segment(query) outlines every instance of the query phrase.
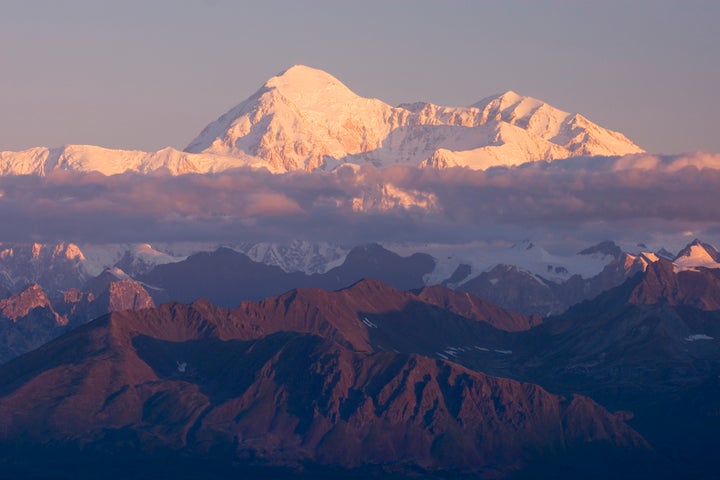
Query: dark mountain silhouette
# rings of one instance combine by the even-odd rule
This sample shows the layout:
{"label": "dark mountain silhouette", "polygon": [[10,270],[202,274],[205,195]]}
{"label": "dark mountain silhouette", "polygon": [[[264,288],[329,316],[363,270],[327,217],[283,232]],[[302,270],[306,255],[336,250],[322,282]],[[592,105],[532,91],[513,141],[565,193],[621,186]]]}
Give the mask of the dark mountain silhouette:
{"label": "dark mountain silhouette", "polygon": [[606,240],[578,252],[579,255],[601,255],[610,256],[615,258],[619,258],[623,255],[623,251],[614,241]]}
{"label": "dark mountain silhouette", "polygon": [[300,272],[285,272],[281,268],[252,261],[246,255],[227,248],[221,248],[215,251],[196,254],[181,262],[157,266],[146,275],[139,277],[141,281],[158,289],[150,291],[157,302],[170,301],[190,302],[205,297],[218,306],[235,307],[243,300],[257,300],[286,292],[294,288],[321,288],[327,290],[336,290],[347,286],[363,278],[374,278],[402,290],[417,288],[424,286],[423,276],[434,269],[434,260],[427,254],[417,254],[407,257],[402,257],[377,245],[373,244],[351,250],[342,265],[322,274],[307,275]]}

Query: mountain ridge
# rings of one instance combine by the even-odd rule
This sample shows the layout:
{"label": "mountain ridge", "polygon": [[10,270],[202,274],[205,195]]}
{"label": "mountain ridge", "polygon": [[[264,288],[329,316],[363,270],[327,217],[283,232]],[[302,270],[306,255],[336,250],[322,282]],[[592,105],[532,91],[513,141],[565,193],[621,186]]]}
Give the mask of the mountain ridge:
{"label": "mountain ridge", "polygon": [[[357,468],[359,451],[370,463],[402,458],[421,469],[466,468],[474,476],[505,476],[511,472],[493,470],[487,462],[491,457],[522,471],[527,460],[525,446],[551,457],[559,451],[575,469],[581,460],[564,442],[577,437],[596,453],[615,444],[632,456],[640,478],[655,478],[668,465],[667,478],[688,470],[692,479],[717,470],[712,447],[716,424],[717,398],[690,397],[717,390],[720,295],[720,270],[703,268],[681,270],[660,257],[617,287],[541,323],[462,293],[436,286],[405,292],[368,278],[336,291],[300,289],[226,310],[202,299],[190,304],[169,303],[137,312],[126,311],[103,317],[37,350],[0,366],[0,410],[21,412],[14,416],[0,416],[0,432],[11,432],[8,440],[25,431],[36,440],[69,438],[96,449],[130,444],[132,448],[167,449],[203,457],[209,445],[224,445],[226,452],[277,458],[282,466],[306,460]],[[363,426],[368,418],[382,427],[382,452],[371,448],[377,438]],[[653,469],[637,460],[647,452],[645,440],[663,454],[652,459]],[[456,423],[483,435],[481,444],[454,430]],[[556,422],[559,410],[569,431],[545,430]],[[696,433],[687,446],[676,441],[683,432]],[[587,254],[618,251],[609,242]],[[509,446],[512,456],[493,450],[496,441]],[[26,423],[29,409],[48,421]],[[529,384],[535,382],[562,395],[563,400]],[[697,413],[682,410],[686,400],[700,409]],[[618,412],[609,416],[593,399]],[[517,443],[517,434],[533,439],[530,444]],[[552,448],[533,449],[553,437]],[[642,438],[625,429],[625,425],[638,429]],[[623,264],[629,255],[623,252],[615,258]],[[50,389],[51,396],[38,395],[40,389]],[[667,414],[668,409],[680,412],[677,419]]]}
{"label": "mountain ridge", "polygon": [[[481,168],[497,165],[516,165],[527,161],[556,159],[579,155],[619,155],[643,151],[620,134],[603,129],[579,115],[571,115],[530,97],[522,97],[512,92],[484,99],[470,107],[447,107],[421,102],[393,107],[378,100],[360,97],[330,74],[310,67],[296,65],[269,80],[255,95],[234,107],[206,128],[185,150],[191,152],[210,152],[218,154],[234,154],[240,151],[267,159],[272,171],[305,170],[334,167],[338,162],[383,164],[406,163],[425,166],[445,167],[459,165]],[[258,136],[257,125],[262,126],[268,133]],[[293,140],[277,142],[279,138]]]}
{"label": "mountain ridge", "polygon": [[0,152],[0,175],[48,175],[55,171],[94,172],[110,175],[126,173],[157,174],[215,173],[237,168],[265,168],[274,173],[296,171],[331,170],[344,163],[384,166],[402,164],[443,168],[455,166],[483,169],[498,165],[518,165],[529,161],[552,160],[583,155],[622,155],[644,152],[620,133],[602,128],[582,116],[561,111],[539,100],[509,92],[484,99],[469,107],[447,107],[422,102],[393,107],[377,99],[360,97],[327,72],[302,65],[295,65],[269,80],[256,92],[211,123],[182,151],[168,147],[154,152],[109,149],[88,145],[68,145],[58,148],[37,147],[18,152]]}
{"label": "mountain ridge", "polygon": [[[126,311],[105,316],[0,367],[0,441],[10,442],[19,437],[32,446],[78,445],[91,451],[170,451],[201,458],[217,448],[228,454],[234,463],[260,459],[271,465],[297,465],[303,462],[346,468],[375,464],[399,471],[456,472],[486,479],[509,475],[538,458],[572,455],[588,446],[649,455],[649,444],[626,424],[622,414],[612,414],[587,397],[555,395],[536,385],[487,375],[449,361],[410,352],[399,353],[351,342],[353,326],[372,331],[377,328],[355,317],[352,326],[338,320],[330,308],[326,317],[339,331],[335,334],[313,318],[313,309],[300,308],[300,328],[288,328],[287,317],[274,315],[272,305],[256,303],[268,316],[255,316],[243,306],[233,312],[200,300],[191,305],[171,304],[139,312]],[[365,310],[365,302],[375,302],[386,323],[380,328],[393,328],[399,319],[382,313],[404,293],[367,279],[339,292],[302,291],[311,306],[324,307],[324,294]],[[463,331],[448,318],[440,319],[459,336]],[[280,309],[288,300],[280,297],[277,302]],[[467,326],[482,323],[465,319]]]}

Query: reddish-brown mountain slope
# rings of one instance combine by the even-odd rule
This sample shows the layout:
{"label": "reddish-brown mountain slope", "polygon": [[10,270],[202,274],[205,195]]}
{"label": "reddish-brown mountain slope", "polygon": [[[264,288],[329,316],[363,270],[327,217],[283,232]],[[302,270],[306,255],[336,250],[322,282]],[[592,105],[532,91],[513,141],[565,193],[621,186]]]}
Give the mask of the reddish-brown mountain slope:
{"label": "reddish-brown mountain slope", "polygon": [[663,303],[674,306],[685,305],[708,311],[720,310],[720,269],[699,268],[692,270],[684,270],[676,272],[673,264],[667,260],[661,259],[659,261],[649,264],[646,272],[642,280],[632,291],[629,297],[629,302],[637,304],[652,304]]}
{"label": "reddish-brown mountain slope", "polygon": [[[201,301],[193,305],[166,305],[157,309],[110,314],[9,363],[0,368],[0,437],[7,442],[17,438],[38,443],[68,443],[111,449],[127,447],[147,451],[165,447],[199,455],[219,448],[233,451],[237,458],[253,457],[277,464],[316,463],[350,467],[371,464],[418,467],[429,470],[457,470],[491,476],[506,474],[541,456],[561,456],[590,444],[642,451],[646,442],[616,416],[586,398],[574,396],[566,398],[550,394],[538,386],[484,375],[445,361],[416,355],[387,352],[359,352],[315,335],[286,332],[264,334],[255,320],[241,321],[239,312],[228,312]],[[377,300],[354,298],[366,310]],[[338,330],[338,338],[353,338],[353,334]],[[341,299],[353,292],[336,292]],[[383,306],[393,298],[387,291]]]}
{"label": "reddish-brown mountain slope", "polygon": [[74,328],[111,311],[135,310],[154,307],[152,299],[139,283],[129,280],[112,281],[96,295],[75,289],[66,290],[63,296],[52,303],[38,284],[31,285],[18,294],[0,300],[0,364],[33,349]]}

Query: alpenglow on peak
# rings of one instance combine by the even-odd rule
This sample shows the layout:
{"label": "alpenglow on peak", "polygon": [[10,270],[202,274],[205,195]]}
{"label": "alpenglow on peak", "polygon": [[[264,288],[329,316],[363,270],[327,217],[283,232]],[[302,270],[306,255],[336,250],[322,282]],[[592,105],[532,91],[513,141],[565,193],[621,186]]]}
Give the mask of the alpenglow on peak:
{"label": "alpenglow on peak", "polygon": [[147,173],[163,171],[176,175],[187,173],[212,173],[240,167],[265,168],[274,173],[294,171],[331,170],[344,164],[385,166],[399,164],[440,168],[459,166],[475,169],[484,169],[495,166],[511,166],[533,161],[550,161],[574,156],[623,155],[644,151],[623,135],[596,125],[581,115],[565,112],[539,100],[510,91],[485,98],[469,107],[451,107],[422,102],[393,107],[377,99],[359,96],[328,72],[307,66],[295,65],[266,81],[259,90],[208,125],[183,151],[167,148],[154,152],[114,150],[91,146],[73,145],[53,149],[39,147],[19,152],[0,152],[0,175],[45,175],[55,170],[92,171],[110,175],[128,172]]}
{"label": "alpenglow on peak", "polygon": [[325,71],[301,65],[295,65],[267,81],[263,87],[267,89],[276,89],[297,105],[304,104],[311,108],[323,103],[336,103],[345,100],[353,101],[359,97],[335,77]]}
{"label": "alpenglow on peak", "polygon": [[330,169],[343,163],[386,165],[398,163],[440,167],[459,166],[482,168],[498,165],[514,165],[537,160],[551,160],[578,155],[621,155],[643,151],[621,134],[603,128],[578,115],[562,111],[534,98],[522,96],[512,91],[486,98],[469,107],[446,107],[424,102],[394,107],[379,100],[360,97],[330,74],[307,66],[296,65],[267,81],[260,90],[212,123],[188,146],[187,151],[229,155],[243,154],[263,159],[271,171]]}

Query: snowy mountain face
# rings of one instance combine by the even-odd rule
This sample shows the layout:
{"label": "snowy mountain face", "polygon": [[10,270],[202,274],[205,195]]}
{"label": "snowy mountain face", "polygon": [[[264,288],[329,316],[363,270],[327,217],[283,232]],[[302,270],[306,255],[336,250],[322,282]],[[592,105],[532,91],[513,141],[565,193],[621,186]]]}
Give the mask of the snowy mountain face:
{"label": "snowy mountain face", "polygon": [[[170,253],[161,247],[157,248],[147,243],[137,244],[84,244],[80,246],[84,255],[83,267],[90,276],[97,276],[108,269],[119,269],[125,275],[132,277],[143,274],[158,265],[183,261],[188,255]],[[191,252],[202,250],[203,246],[198,245],[197,250],[193,249]],[[121,274],[118,278],[122,278]]]}
{"label": "snowy mountain face", "polygon": [[296,240],[288,244],[272,243],[265,242],[235,245],[233,249],[246,255],[254,261],[268,265],[278,266],[286,272],[302,272],[308,274],[324,273],[333,268],[343,263],[350,249],[326,242],[313,243],[305,241]]}
{"label": "snowy mountain face", "polygon": [[36,243],[28,244],[14,244],[0,243],[0,286],[10,292],[17,293],[30,284],[40,284],[48,292],[52,294],[62,290],[80,287],[90,276],[84,267],[86,259],[77,245],[71,243],[45,244]]}
{"label": "snowy mountain face", "polygon": [[145,273],[158,265],[182,261],[186,256],[175,256],[158,250],[147,244],[84,244],[80,246],[72,243],[62,242],[56,244],[26,243],[0,243],[0,290],[8,294],[18,293],[29,284],[37,284],[54,299],[68,290],[82,288],[88,281],[104,272],[115,272],[116,279],[134,277]]}
{"label": "snowy mountain face", "polygon": [[[642,249],[620,246],[610,241],[602,242],[579,252],[549,252],[534,242],[526,240],[516,243],[486,244],[481,242],[465,244],[384,244],[385,248],[404,256],[425,252],[434,258],[434,268],[423,277],[425,285],[443,284],[455,288],[474,278],[499,266],[512,267],[524,272],[540,281],[561,284],[575,277],[589,280],[610,269],[614,278],[623,278],[645,270],[661,256],[669,257],[679,271],[701,267],[720,268],[720,252],[711,245],[695,240],[675,255],[663,250],[657,254]],[[51,297],[73,288],[81,288],[91,279],[113,271],[114,279],[141,277],[160,265],[181,262],[194,253],[215,251],[220,245],[215,243],[123,244],[75,244],[63,242],[56,244],[0,244],[0,296],[19,292],[29,284],[38,283]],[[275,242],[241,243],[224,246],[247,256],[255,262],[279,267],[286,273],[323,274],[340,265],[346,260],[350,247],[326,242],[296,241],[284,243]]]}
{"label": "snowy mountain face", "polygon": [[393,107],[379,100],[360,97],[334,77],[320,70],[298,65],[269,80],[253,95],[208,125],[182,152],[169,148],[153,152],[114,150],[94,146],[72,145],[52,149],[39,147],[17,152],[0,152],[0,175],[46,175],[53,171],[94,172],[110,175],[131,172],[147,174],[156,172],[177,175],[192,173],[212,173],[240,167],[265,168],[274,173],[294,171],[331,170],[342,164],[370,164],[385,166],[397,163],[441,168],[459,166],[477,169],[542,160],[548,161],[582,155],[622,155],[643,151],[621,134],[600,127],[580,115],[561,111],[541,101],[510,92],[486,98],[469,107],[446,107],[423,102]]}
{"label": "snowy mountain face", "polygon": [[418,103],[393,107],[378,100],[358,96],[332,76],[322,71],[303,66],[294,66],[266,83],[256,94],[232,109],[207,127],[187,148],[188,152],[235,156],[244,154],[264,159],[271,171],[280,172],[333,167],[340,163],[372,163],[380,166],[396,163],[441,167],[461,165],[479,169],[500,165],[514,165],[536,160],[551,160],[579,155],[621,155],[643,151],[621,134],[603,129],[579,115],[569,114],[540,101],[511,92],[487,98],[470,107],[446,107],[425,103]]}
{"label": "snowy mountain face", "polygon": [[[459,286],[468,280],[500,265],[516,267],[530,275],[555,282],[564,282],[575,274],[587,279],[598,274],[612,261],[616,258],[614,254],[592,250],[593,254],[570,252],[559,252],[551,253],[542,247],[527,239],[516,243],[492,245],[473,243],[461,245],[446,245],[440,244],[417,246],[407,246],[386,244],[385,247],[404,255],[416,252],[430,253],[436,260],[436,269],[425,278],[427,285],[445,283],[451,287]],[[450,279],[459,267],[467,271],[464,276]]]}
{"label": "snowy mountain face", "polygon": [[677,270],[693,270],[700,267],[711,268],[720,268],[720,252],[710,244],[704,243],[696,239],[678,253],[673,262]]}
{"label": "snowy mountain face", "polygon": [[233,157],[208,154],[195,154],[178,151],[169,147],[155,152],[116,150],[86,145],[68,145],[63,147],[51,149],[43,147],[39,147],[17,152],[0,152],[0,175],[46,175],[55,170],[78,172],[98,172],[104,175],[112,175],[126,173],[166,173],[174,175],[193,173],[212,173],[255,164],[253,160],[240,155]]}
{"label": "snowy mountain face", "polygon": [[[364,277],[393,272],[401,277],[409,275],[413,280],[412,287],[441,284],[451,288],[470,292],[507,308],[527,313],[547,315],[561,312],[569,307],[618,285],[637,274],[646,271],[661,258],[641,243],[633,248],[605,241],[576,253],[559,251],[551,253],[535,243],[527,240],[513,244],[419,245],[386,245],[387,249],[377,246],[378,251],[368,253],[366,248],[350,248],[325,242],[253,243],[231,245],[220,251],[216,244],[139,244],[75,245],[70,243],[48,244],[2,244],[0,250],[0,299],[21,293],[29,284],[36,284],[46,292],[51,302],[57,302],[73,290],[89,292],[96,297],[118,280],[140,280],[156,294],[164,288],[148,280],[158,268],[194,258],[198,269],[219,269],[208,274],[217,282],[217,272],[228,268],[226,261],[215,258],[222,252],[237,264],[235,270],[248,277],[246,288],[259,288],[261,283],[270,288],[291,288],[299,282],[306,281],[308,287],[318,287],[314,282],[325,281],[333,283],[319,286],[335,289],[344,287]],[[720,253],[713,246],[696,240],[673,256],[675,271],[720,268]],[[237,300],[239,280],[234,277],[221,285],[228,293],[229,304]],[[397,255],[401,258],[423,257],[422,265],[391,265]],[[193,289],[185,293],[188,302],[198,296]],[[179,299],[158,297],[158,302]],[[380,270],[368,271],[372,264]],[[256,270],[249,274],[249,264]]]}
{"label": "snowy mountain face", "polygon": [[634,248],[621,247],[611,241],[605,241],[587,248],[577,253],[560,251],[551,253],[533,242],[526,240],[510,245],[434,245],[394,247],[396,251],[406,254],[413,250],[432,254],[436,261],[434,270],[423,276],[427,285],[440,284],[457,290],[469,292],[509,309],[525,313],[545,315],[561,313],[571,306],[621,284],[659,260],[658,254],[636,249],[648,247],[639,245]]}
{"label": "snowy mountain face", "polygon": [[[62,242],[57,244],[42,244],[0,243],[0,297],[18,293],[30,284],[37,284],[54,298],[71,289],[87,288],[90,283],[101,281],[103,290],[112,281],[137,278],[146,274],[159,265],[181,262],[194,253],[215,251],[220,245],[216,243],[138,244],[78,244]],[[277,266],[286,272],[302,272],[308,274],[323,273],[343,263],[350,249],[326,242],[315,243],[303,241],[294,241],[287,243],[247,243],[227,246],[235,251],[245,253],[253,260],[268,265]]]}
{"label": "snowy mountain face", "polygon": [[133,277],[144,274],[156,266],[165,264],[179,262],[186,258],[182,256],[173,256],[154,248],[148,243],[130,245],[125,251],[122,257],[113,266]]}

